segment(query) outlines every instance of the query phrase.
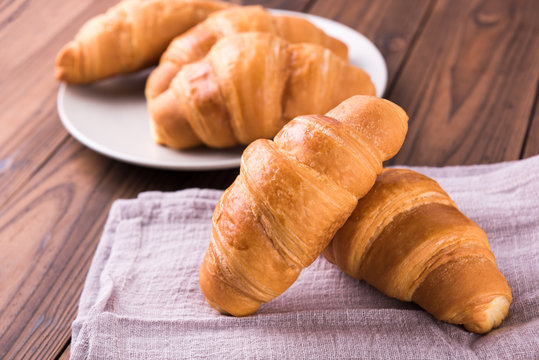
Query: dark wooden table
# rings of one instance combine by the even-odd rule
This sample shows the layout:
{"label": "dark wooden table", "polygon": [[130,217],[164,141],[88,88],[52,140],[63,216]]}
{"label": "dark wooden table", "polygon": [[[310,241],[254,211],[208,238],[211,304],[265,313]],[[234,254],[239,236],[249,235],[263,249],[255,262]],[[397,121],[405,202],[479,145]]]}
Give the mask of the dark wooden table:
{"label": "dark wooden table", "polygon": [[[0,359],[23,358],[68,358],[71,330],[84,280],[111,204],[115,199],[135,197],[140,191],[153,190],[171,191],[191,187],[227,188],[239,170],[191,172],[153,170],[121,163],[97,154],[78,143],[62,127],[56,109],[57,83],[53,77],[53,63],[56,52],[70,39],[85,20],[109,7],[116,0],[0,0],[0,328]],[[403,149],[391,164],[424,165],[444,165],[490,163],[528,157],[539,153],[539,116],[537,95],[539,68],[539,0],[470,1],[466,0],[295,0],[269,0],[260,2],[265,6],[307,12],[337,20],[363,33],[377,45],[387,60],[389,71],[389,82],[385,97],[401,105],[410,115],[409,133]]]}

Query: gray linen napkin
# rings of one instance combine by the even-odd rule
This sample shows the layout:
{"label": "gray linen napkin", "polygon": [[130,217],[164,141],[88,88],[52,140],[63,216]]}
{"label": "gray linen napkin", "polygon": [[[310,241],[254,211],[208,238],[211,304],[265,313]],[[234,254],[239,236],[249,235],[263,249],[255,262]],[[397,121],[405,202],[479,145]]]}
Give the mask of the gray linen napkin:
{"label": "gray linen napkin", "polygon": [[80,301],[78,315],[73,324],[71,359],[181,359],[185,358],[332,359],[357,358],[458,359],[539,359],[539,181],[539,156],[522,161],[482,166],[415,169],[436,179],[465,213],[486,230],[499,266],[512,288],[514,299],[507,317],[501,327],[484,336],[472,334],[460,327],[438,321],[415,305],[388,298],[366,284],[349,277],[322,258],[317,259],[282,296],[265,305],[253,316],[238,318],[220,315],[205,303],[198,281],[198,270],[209,241],[212,213],[221,191],[192,189],[172,193],[146,192],[131,200],[119,200],[114,203],[90,269]]}

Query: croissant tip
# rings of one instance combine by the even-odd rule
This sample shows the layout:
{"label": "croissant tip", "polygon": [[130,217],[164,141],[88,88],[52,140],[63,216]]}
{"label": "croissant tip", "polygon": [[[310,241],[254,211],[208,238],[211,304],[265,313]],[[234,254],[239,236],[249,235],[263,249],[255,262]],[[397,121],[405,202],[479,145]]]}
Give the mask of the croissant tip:
{"label": "croissant tip", "polygon": [[145,96],[149,99],[153,99],[157,97],[165,92],[170,89],[172,82],[175,78],[180,69],[180,68],[173,63],[169,61],[165,61],[158,65],[150,74],[147,80],[145,90]]}
{"label": "croissant tip", "polygon": [[474,321],[469,323],[465,323],[464,326],[468,331],[473,332],[479,334],[484,334],[489,332],[493,329],[498,327],[506,317],[508,313],[510,302],[505,296],[500,295],[496,297],[487,304],[484,309],[480,314],[482,315],[480,320]]}
{"label": "croissant tip", "polygon": [[74,67],[75,63],[76,51],[76,47],[75,42],[71,41],[62,48],[59,52],[56,58],[55,63],[55,76],[57,80],[62,81],[70,81],[70,73]]}

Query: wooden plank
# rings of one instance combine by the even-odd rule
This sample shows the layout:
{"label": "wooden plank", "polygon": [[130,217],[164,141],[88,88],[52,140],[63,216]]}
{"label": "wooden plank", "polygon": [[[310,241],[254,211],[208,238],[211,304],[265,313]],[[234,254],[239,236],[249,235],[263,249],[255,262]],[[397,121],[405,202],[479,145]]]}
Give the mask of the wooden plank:
{"label": "wooden plank", "polygon": [[524,158],[525,158],[539,154],[539,87],[538,87],[535,98],[535,101],[533,109],[530,115],[530,123],[525,143],[524,144],[522,154]]}
{"label": "wooden plank", "polygon": [[12,12],[5,18],[10,20],[0,31],[0,43],[2,47],[2,55],[0,59],[0,65],[4,70],[0,76],[0,123],[2,127],[0,134],[0,205],[9,197],[15,193],[66,138],[67,134],[56,116],[56,97],[58,85],[53,76],[53,68],[54,58],[59,48],[71,38],[80,26],[87,18],[103,11],[110,6],[111,0],[71,2],[58,1],[58,7],[46,0],[37,0],[26,6],[17,0],[7,7]]}
{"label": "wooden plank", "polygon": [[[46,338],[50,341],[40,344],[36,340],[41,338],[52,326],[63,323],[56,318],[73,317],[73,309],[67,310],[76,304],[76,296],[67,297],[57,290],[59,280],[68,288],[73,280],[68,276],[60,276],[62,268],[69,267],[69,259],[63,259],[64,265],[54,260],[60,251],[65,251],[74,246],[86,249],[81,235],[89,232],[88,227],[77,228],[78,238],[69,244],[64,240],[73,230],[72,223],[76,222],[90,199],[95,194],[94,187],[102,179],[110,165],[110,161],[102,158],[70,141],[67,151],[62,148],[58,156],[25,187],[25,193],[19,193],[18,197],[9,202],[0,214],[0,242],[2,269],[1,284],[3,291],[0,297],[0,335],[0,347],[5,353],[0,353],[0,357],[25,357],[35,350],[37,355],[39,347],[48,346],[47,353],[40,353],[41,358],[50,358],[63,347],[66,339],[56,343],[55,328]],[[55,307],[42,309],[39,305],[47,303],[53,299],[57,302]],[[33,340],[37,343],[37,348],[31,351],[24,345]],[[95,195],[97,201],[103,201],[101,211],[105,212],[107,200]],[[51,172],[65,178],[56,178]],[[84,263],[84,259],[72,259]]]}
{"label": "wooden plank", "polygon": [[58,358],[58,360],[69,360],[70,356],[70,343],[61,354]]}
{"label": "wooden plank", "polygon": [[68,341],[71,333],[70,325],[76,314],[77,305],[85,278],[112,201],[118,198],[132,198],[142,191],[155,189],[170,191],[190,187],[216,187],[225,188],[230,185],[238,173],[237,169],[209,172],[177,172],[153,170],[124,164],[107,159],[81,146],[71,138],[38,173],[8,203],[0,213],[0,261],[2,265],[0,279],[0,358],[26,357],[30,354],[38,358],[50,358],[56,356]]}
{"label": "wooden plank", "polygon": [[[54,59],[57,52],[65,43],[71,39],[85,20],[94,15],[102,12],[112,4],[111,0],[71,2],[56,0],[57,4],[44,0],[38,0],[21,12],[15,12],[18,16],[10,21],[0,33],[0,44],[2,44],[2,57],[0,57],[0,66],[3,70],[0,79],[0,102],[4,110],[2,116],[4,124],[10,131],[26,121],[18,120],[25,115],[34,113],[40,107],[41,103],[40,99],[49,94],[56,84],[53,74]],[[0,144],[12,135],[4,131],[0,136]],[[17,102],[25,98],[31,98],[35,101],[21,104]],[[41,96],[36,99],[36,95]]]}
{"label": "wooden plank", "polygon": [[476,2],[465,0],[452,1],[440,0],[436,5],[395,86],[389,94],[390,99],[401,105],[410,114],[409,132],[403,148],[392,163],[412,165],[442,165],[486,163],[518,159],[526,130],[539,75],[539,44],[537,15],[539,11],[539,2],[533,0]]}
{"label": "wooden plank", "polygon": [[312,0],[296,0],[292,1],[286,0],[262,0],[264,1],[258,0],[228,0],[232,3],[243,5],[261,5],[268,8],[273,8],[290,10],[297,11],[303,11],[308,5]]}
{"label": "wooden plank", "polygon": [[406,55],[408,49],[414,38],[421,30],[422,22],[429,14],[431,0],[410,0],[406,1],[398,0],[379,1],[365,0],[348,1],[344,0],[335,0],[331,1],[317,1],[309,12],[316,15],[334,19],[360,32],[376,44],[386,60],[388,66],[389,78],[388,85],[392,82]]}
{"label": "wooden plank", "polygon": [[[5,55],[0,58],[0,65],[7,75],[19,64],[34,56],[36,51],[44,45],[49,46],[49,42],[58,35],[60,29],[70,28],[74,31],[66,31],[63,35],[66,41],[71,38],[84,19],[80,19],[78,22],[74,21],[81,13],[85,13],[85,19],[103,11],[114,2],[110,0],[98,1],[94,4],[91,0],[83,0],[75,2],[68,2],[60,0],[53,0],[47,1],[39,0],[35,2],[16,0],[8,3],[7,8],[0,14],[0,42],[3,46],[2,50]],[[41,61],[50,60],[42,57]]]}

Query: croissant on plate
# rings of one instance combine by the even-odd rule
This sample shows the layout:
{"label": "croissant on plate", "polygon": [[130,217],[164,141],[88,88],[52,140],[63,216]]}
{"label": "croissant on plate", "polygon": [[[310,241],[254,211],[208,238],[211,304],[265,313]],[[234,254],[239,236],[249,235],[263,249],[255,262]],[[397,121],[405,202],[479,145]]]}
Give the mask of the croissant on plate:
{"label": "croissant on plate", "polygon": [[[204,59],[184,66],[176,76],[171,86],[172,101],[164,107],[160,101],[149,102],[152,128],[156,142],[174,148],[184,149],[202,144],[217,148],[229,147],[239,144],[248,144],[258,138],[271,138],[292,118],[301,114],[324,113],[348,97],[358,94],[374,95],[375,89],[368,75],[362,70],[349,64],[329,50],[319,45],[306,43],[292,44],[273,34],[256,32],[232,35],[219,40]],[[159,114],[176,114],[173,116],[155,116]]]}
{"label": "croissant on plate", "polygon": [[338,232],[324,253],[327,259],[336,264],[346,273],[353,277],[364,280],[388,296],[402,300],[415,302],[438,319],[451,323],[464,325],[467,330],[478,333],[485,333],[498,326],[506,316],[512,299],[511,291],[505,278],[498,269],[485,232],[476,224],[457,209],[456,205],[434,180],[411,170],[399,169],[385,169],[368,194],[360,200],[352,215]]}
{"label": "croissant on plate", "polygon": [[389,159],[401,148],[407,129],[407,115],[401,108],[390,101],[370,96],[355,96],[343,102],[325,115],[310,115],[296,117],[283,128],[273,140],[260,139],[250,144],[242,155],[240,174],[232,185],[224,192],[213,214],[211,240],[200,270],[200,285],[207,302],[220,312],[240,316],[248,315],[256,311],[262,303],[270,301],[286,290],[297,278],[301,270],[312,263],[320,254],[354,209],[358,199],[366,194],[382,169],[382,161]]}
{"label": "croissant on plate", "polygon": [[339,40],[327,35],[321,30],[305,19],[296,17],[273,15],[260,6],[245,6],[243,7],[235,7],[211,14],[208,18],[187,32],[175,38],[170,44],[162,56],[158,67],[153,71],[148,79],[146,87],[146,96],[149,102],[169,89],[172,80],[184,65],[199,60],[204,57],[218,40],[224,37],[243,32],[266,32],[274,34],[293,43],[307,42],[321,45],[328,48],[346,61],[348,57],[348,50],[346,45]]}
{"label": "croissant on plate", "polygon": [[57,79],[71,83],[88,83],[115,75],[136,71],[155,64],[172,39],[207,18],[209,14],[232,6],[224,2],[205,0],[124,0],[111,8],[105,13],[92,18],[84,24],[77,34],[74,40],[65,45],[57,55],[55,67]]}

